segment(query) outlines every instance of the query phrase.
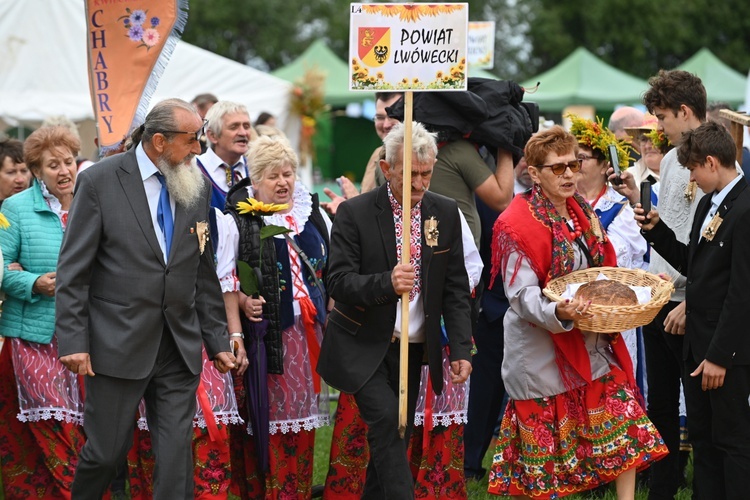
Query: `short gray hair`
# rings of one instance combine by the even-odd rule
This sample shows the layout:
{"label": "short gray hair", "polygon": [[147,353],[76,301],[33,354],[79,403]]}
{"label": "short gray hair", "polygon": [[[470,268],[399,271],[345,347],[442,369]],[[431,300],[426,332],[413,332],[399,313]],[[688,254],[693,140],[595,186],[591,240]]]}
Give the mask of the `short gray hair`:
{"label": "short gray hair", "polygon": [[[419,122],[412,122],[412,149],[420,162],[425,162],[436,159],[438,150],[436,140],[437,134],[428,132],[426,128]],[[386,161],[392,168],[401,157],[400,153],[404,143],[405,127],[403,123],[399,123],[394,126],[383,140]]]}
{"label": "short gray hair", "polygon": [[247,157],[250,168],[250,178],[253,183],[259,182],[263,177],[267,170],[287,164],[291,165],[292,169],[296,173],[299,161],[297,155],[287,141],[283,139],[266,136],[260,136],[259,138],[251,142]]}
{"label": "short gray hair", "polygon": [[223,127],[223,117],[228,114],[237,113],[243,113],[248,115],[248,121],[250,121],[249,114],[246,106],[239,103],[228,101],[218,101],[206,112],[205,119],[208,121],[207,128],[217,137],[221,135]]}
{"label": "short gray hair", "polygon": [[189,103],[181,99],[175,98],[170,98],[162,101],[156,104],[152,110],[147,115],[144,124],[134,130],[132,134],[132,141],[135,146],[140,142],[146,143],[150,143],[153,137],[157,133],[161,133],[169,139],[173,135],[166,131],[174,131],[178,127],[174,111],[177,109],[182,109],[196,116],[199,116],[195,108]]}

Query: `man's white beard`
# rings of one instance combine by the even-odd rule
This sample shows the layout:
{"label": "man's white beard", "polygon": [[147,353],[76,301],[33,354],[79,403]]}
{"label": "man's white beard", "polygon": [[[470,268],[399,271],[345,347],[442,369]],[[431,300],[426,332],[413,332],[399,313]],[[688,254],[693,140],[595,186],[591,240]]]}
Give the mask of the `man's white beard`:
{"label": "man's white beard", "polygon": [[203,181],[203,175],[197,166],[194,155],[189,159],[174,165],[164,158],[159,158],[158,163],[158,168],[164,176],[166,181],[168,191],[175,201],[175,203],[188,210],[194,207],[200,198]]}

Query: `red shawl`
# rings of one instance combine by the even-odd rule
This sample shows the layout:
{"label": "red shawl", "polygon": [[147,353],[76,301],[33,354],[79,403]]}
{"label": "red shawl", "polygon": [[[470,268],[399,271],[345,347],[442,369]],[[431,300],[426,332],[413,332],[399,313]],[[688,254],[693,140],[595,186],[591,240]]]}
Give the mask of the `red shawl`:
{"label": "red shawl", "polygon": [[[493,231],[492,250],[492,283],[501,270],[503,280],[508,279],[513,283],[523,258],[527,260],[539,279],[540,286],[544,287],[552,279],[570,273],[574,265],[574,239],[569,227],[537,184],[531,191],[516,196],[508,207],[496,220]],[[589,384],[592,380],[590,359],[580,330],[575,328],[570,331],[551,335],[555,346],[556,360],[560,374],[567,389],[573,389],[580,378]],[[582,237],[588,248],[595,266],[616,266],[616,256],[614,248],[606,236],[593,209],[578,193],[567,200],[567,210],[576,216],[582,229]],[[631,359],[625,345],[617,334],[611,343],[616,361],[627,375],[631,388],[636,389]],[[521,254],[510,277],[505,276],[508,260],[513,251]]]}

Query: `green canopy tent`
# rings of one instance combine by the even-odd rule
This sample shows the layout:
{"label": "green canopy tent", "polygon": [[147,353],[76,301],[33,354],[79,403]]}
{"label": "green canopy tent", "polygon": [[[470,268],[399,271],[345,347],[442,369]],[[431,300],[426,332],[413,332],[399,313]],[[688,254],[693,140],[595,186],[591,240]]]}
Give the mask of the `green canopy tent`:
{"label": "green canopy tent", "polygon": [[306,71],[314,68],[326,74],[325,91],[325,102],[333,107],[344,107],[348,104],[355,102],[361,102],[367,99],[374,100],[374,92],[349,91],[349,69],[346,63],[333,53],[324,41],[319,39],[307,48],[297,59],[285,66],[271,72],[272,75],[291,82],[301,79]]}
{"label": "green canopy tent", "polygon": [[611,112],[617,105],[640,103],[642,94],[648,87],[647,82],[609,65],[584,48],[577,49],[555,67],[520,84],[527,89],[531,89],[539,82],[538,91],[525,95],[524,100],[537,102],[542,112],[561,112],[566,106],[578,104],[594,106],[601,117],[602,111]]}
{"label": "green canopy tent", "polygon": [[361,177],[366,163],[372,152],[380,143],[371,121],[360,118],[348,117],[341,109],[352,103],[361,103],[366,100],[375,100],[374,92],[349,91],[349,69],[346,63],[333,53],[323,40],[316,40],[299,57],[289,64],[272,72],[272,75],[294,83],[302,78],[306,71],[313,68],[326,74],[324,102],[334,109],[319,121],[314,139],[315,149],[315,167],[319,168],[323,177],[328,179],[342,175],[350,175],[358,181]]}
{"label": "green canopy tent", "polygon": [[706,89],[708,101],[723,101],[735,108],[744,102],[747,83],[747,78],[724,63],[707,48],[703,48],[676,68],[690,72],[700,77]]}

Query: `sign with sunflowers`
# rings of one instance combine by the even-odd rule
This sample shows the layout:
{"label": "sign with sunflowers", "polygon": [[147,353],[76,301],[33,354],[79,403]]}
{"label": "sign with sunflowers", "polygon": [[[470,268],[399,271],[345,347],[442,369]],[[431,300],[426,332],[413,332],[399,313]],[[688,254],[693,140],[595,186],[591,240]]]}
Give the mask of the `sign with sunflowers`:
{"label": "sign with sunflowers", "polygon": [[368,91],[405,90],[467,90],[467,57],[468,3],[446,3],[441,4],[351,4],[350,25],[350,89]]}
{"label": "sign with sunflowers", "polygon": [[495,21],[489,21],[487,22],[470,22],[468,26],[468,62],[473,68],[489,69],[493,68],[494,64],[495,28]]}

